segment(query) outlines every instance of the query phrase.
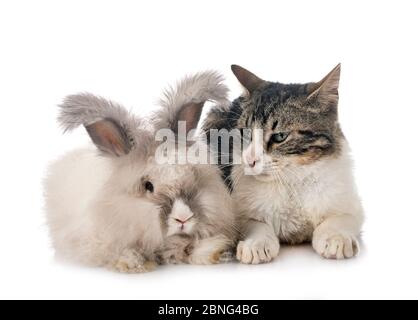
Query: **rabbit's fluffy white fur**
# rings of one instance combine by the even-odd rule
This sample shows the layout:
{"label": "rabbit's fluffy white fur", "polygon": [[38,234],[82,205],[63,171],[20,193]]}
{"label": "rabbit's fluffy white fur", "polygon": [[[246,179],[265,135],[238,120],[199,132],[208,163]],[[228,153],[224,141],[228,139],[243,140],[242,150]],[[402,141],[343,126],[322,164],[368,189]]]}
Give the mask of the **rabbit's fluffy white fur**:
{"label": "rabbit's fluffy white fur", "polygon": [[47,220],[53,245],[58,256],[94,266],[103,266],[123,272],[144,272],[153,269],[157,262],[180,262],[206,264],[219,262],[222,253],[229,250],[235,241],[235,223],[229,196],[216,166],[182,165],[158,165],[154,157],[157,146],[154,137],[156,128],[176,129],[177,121],[186,121],[188,130],[194,129],[199,119],[204,102],[212,99],[221,104],[226,100],[227,89],[222,83],[222,77],[214,72],[204,72],[184,79],[176,88],[167,91],[161,108],[149,122],[137,118],[115,103],[89,94],[82,94],[67,97],[61,107],[60,122],[65,130],[71,130],[81,125],[85,127],[97,149],[93,147],[70,152],[50,166],[45,183],[45,189]]}

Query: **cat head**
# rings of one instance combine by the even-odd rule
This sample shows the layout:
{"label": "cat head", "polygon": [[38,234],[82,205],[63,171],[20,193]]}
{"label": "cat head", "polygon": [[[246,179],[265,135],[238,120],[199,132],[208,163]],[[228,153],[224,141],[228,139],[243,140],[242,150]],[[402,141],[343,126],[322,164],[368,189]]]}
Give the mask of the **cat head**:
{"label": "cat head", "polygon": [[291,165],[307,165],[326,157],[336,156],[340,153],[342,134],[338,122],[338,91],[341,65],[339,64],[319,82],[302,84],[285,84],[263,80],[249,71],[237,65],[232,65],[232,71],[247,92],[234,103],[240,107],[239,116],[236,120],[236,127],[242,131],[251,132],[248,136],[242,134],[245,141],[242,156],[243,166],[249,174],[270,176],[282,168]]}

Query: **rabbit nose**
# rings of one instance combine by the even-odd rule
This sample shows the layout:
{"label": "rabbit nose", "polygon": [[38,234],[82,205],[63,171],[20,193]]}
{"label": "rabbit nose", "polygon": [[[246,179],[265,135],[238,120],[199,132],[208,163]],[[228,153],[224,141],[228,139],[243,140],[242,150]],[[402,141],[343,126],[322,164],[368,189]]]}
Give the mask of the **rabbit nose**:
{"label": "rabbit nose", "polygon": [[185,221],[178,219],[174,219],[179,223],[183,224],[187,221]]}
{"label": "rabbit nose", "polygon": [[187,204],[186,205],[182,199],[176,199],[173,206],[171,215],[172,219],[183,226],[191,219],[194,215],[189,206]]}
{"label": "rabbit nose", "polygon": [[192,216],[189,217],[185,219],[186,218],[178,219],[180,218],[176,218],[175,221],[177,221],[179,223],[184,224],[192,218]]}

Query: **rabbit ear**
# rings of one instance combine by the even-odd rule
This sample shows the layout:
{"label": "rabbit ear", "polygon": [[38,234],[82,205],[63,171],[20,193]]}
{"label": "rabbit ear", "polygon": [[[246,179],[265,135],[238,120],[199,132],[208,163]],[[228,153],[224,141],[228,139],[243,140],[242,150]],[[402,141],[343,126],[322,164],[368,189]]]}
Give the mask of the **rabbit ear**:
{"label": "rabbit ear", "polygon": [[[204,104],[204,102],[201,102],[197,103],[189,103],[184,105],[179,111],[177,115],[177,121],[175,121],[177,124],[182,121],[186,123],[186,131],[187,133],[191,130],[196,128],[200,119],[202,112]],[[177,133],[178,128],[176,125],[174,129]]]}
{"label": "rabbit ear", "polygon": [[72,130],[81,125],[85,127],[92,140],[99,150],[108,155],[118,157],[128,154],[134,147],[136,143],[135,136],[140,122],[121,106],[115,103],[88,93],[73,95],[68,96],[60,106],[61,112],[59,116],[59,120],[65,131]]}
{"label": "rabbit ear", "polygon": [[117,123],[111,119],[105,119],[96,122],[90,125],[85,126],[86,129],[92,140],[98,148],[100,150],[105,153],[119,157],[125,155],[129,153],[132,147],[130,144],[129,139],[125,130]]}
{"label": "rabbit ear", "polygon": [[227,100],[228,88],[222,83],[224,79],[219,73],[212,71],[208,71],[195,74],[195,75],[186,77],[177,84],[176,88],[170,88],[164,92],[164,96],[160,101],[162,108],[153,115],[153,121],[157,130],[162,129],[170,129],[177,133],[179,122],[186,121],[186,132],[196,128],[201,117],[203,106],[206,101],[213,101],[223,105],[229,101]]}

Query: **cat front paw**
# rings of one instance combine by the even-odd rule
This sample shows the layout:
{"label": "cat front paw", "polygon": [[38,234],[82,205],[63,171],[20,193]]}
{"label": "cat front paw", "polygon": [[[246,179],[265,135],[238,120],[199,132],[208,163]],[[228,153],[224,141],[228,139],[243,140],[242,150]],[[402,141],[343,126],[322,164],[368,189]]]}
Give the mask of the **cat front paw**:
{"label": "cat front paw", "polygon": [[336,259],[340,260],[344,259],[348,259],[358,255],[359,251],[359,243],[355,236],[340,234],[323,234],[314,236],[312,244],[314,249],[318,254],[327,259]]}
{"label": "cat front paw", "polygon": [[143,256],[139,253],[134,250],[125,250],[121,257],[110,267],[114,270],[121,273],[128,273],[132,274],[137,273],[144,273],[152,271],[156,269],[157,265],[155,262],[145,260]]}
{"label": "cat front paw", "polygon": [[239,243],[237,249],[237,258],[241,263],[248,264],[256,264],[267,263],[271,261],[278,256],[280,245],[278,239],[248,239]]}

